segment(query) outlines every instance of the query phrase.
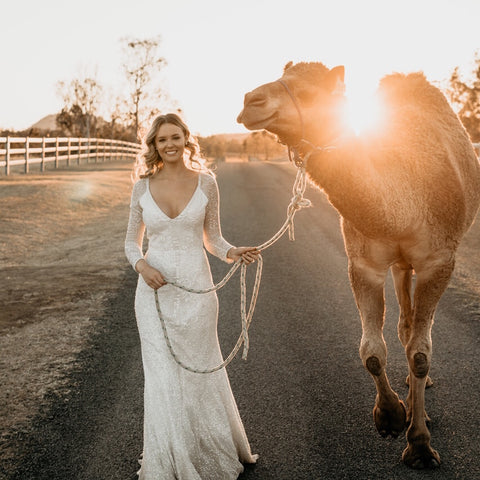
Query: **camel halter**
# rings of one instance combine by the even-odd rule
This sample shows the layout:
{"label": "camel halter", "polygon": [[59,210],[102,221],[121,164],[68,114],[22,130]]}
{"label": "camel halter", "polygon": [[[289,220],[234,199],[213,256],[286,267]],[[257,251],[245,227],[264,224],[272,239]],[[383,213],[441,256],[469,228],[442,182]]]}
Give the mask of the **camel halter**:
{"label": "camel halter", "polygon": [[[290,161],[295,164],[299,168],[301,167],[306,168],[307,161],[314,152],[329,151],[335,149],[336,147],[332,145],[316,146],[310,142],[304,139],[305,135],[303,116],[297,100],[293,93],[286,83],[280,78],[278,82],[283,86],[293,103],[297,111],[300,120],[301,134],[301,140],[294,147],[287,143],[288,152]],[[310,147],[310,150],[302,157],[298,150],[299,144],[304,144]]]}
{"label": "camel halter", "polygon": [[[221,289],[229,280],[237,270],[241,266],[240,284],[241,288],[241,322],[242,330],[234,348],[224,361],[215,367],[204,369],[194,368],[185,364],[178,356],[173,348],[169,337],[165,320],[162,315],[158,295],[158,290],[154,290],[155,304],[162,328],[167,347],[176,363],[184,369],[193,373],[205,374],[215,372],[227,366],[234,359],[243,343],[242,359],[246,360],[249,347],[248,330],[252,320],[260,285],[263,263],[263,258],[259,253],[255,279],[248,311],[246,309],[246,272],[247,266],[241,259],[235,262],[229,271],[219,283],[207,289],[195,289],[184,286],[173,281],[166,280],[166,283],[191,293],[200,294],[206,294]],[[302,165],[297,165],[297,172],[292,191],[292,198],[287,208],[287,217],[284,223],[277,233],[267,241],[255,248],[259,251],[265,250],[279,240],[288,229],[290,241],[294,241],[294,225],[293,220],[297,210],[311,206],[311,202],[303,197],[306,187],[306,176],[305,165],[302,161]]]}
{"label": "camel halter", "polygon": [[301,138],[303,139],[305,135],[304,124],[303,117],[298,103],[293,93],[286,83],[281,79],[277,80],[284,88],[291,99],[296,109],[299,116],[300,121],[301,133]]}

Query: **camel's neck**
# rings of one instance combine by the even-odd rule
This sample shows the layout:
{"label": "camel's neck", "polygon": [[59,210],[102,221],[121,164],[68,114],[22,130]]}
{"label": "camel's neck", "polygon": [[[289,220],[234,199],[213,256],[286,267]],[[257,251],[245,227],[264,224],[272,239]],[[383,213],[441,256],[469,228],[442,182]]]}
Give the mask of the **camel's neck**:
{"label": "camel's neck", "polygon": [[340,139],[332,150],[314,151],[308,160],[306,168],[308,175],[315,184],[325,191],[330,201],[343,217],[355,224],[370,223],[370,220],[366,218],[372,210],[372,201],[379,207],[382,203],[381,194],[378,189],[378,183],[375,178],[377,174],[371,163],[370,159],[362,142],[354,137]]}

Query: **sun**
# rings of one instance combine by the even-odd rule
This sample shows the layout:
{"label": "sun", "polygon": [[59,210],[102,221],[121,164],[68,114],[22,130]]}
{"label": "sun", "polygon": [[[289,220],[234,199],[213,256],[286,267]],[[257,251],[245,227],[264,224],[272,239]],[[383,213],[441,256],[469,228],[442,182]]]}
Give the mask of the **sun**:
{"label": "sun", "polygon": [[381,126],[383,118],[381,105],[379,100],[374,94],[361,95],[353,93],[355,94],[347,94],[347,102],[345,112],[345,120],[348,126],[358,135],[365,132],[375,130]]}

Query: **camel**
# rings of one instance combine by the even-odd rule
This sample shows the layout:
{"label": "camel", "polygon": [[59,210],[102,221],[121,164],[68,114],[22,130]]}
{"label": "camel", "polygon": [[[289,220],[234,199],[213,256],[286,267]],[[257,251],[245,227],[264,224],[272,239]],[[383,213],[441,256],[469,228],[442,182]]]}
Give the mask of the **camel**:
{"label": "camel", "polygon": [[[362,324],[362,334],[359,351],[363,365],[373,378],[377,392],[373,414],[376,429],[384,437],[390,435],[396,439],[408,425],[406,435],[407,445],[402,456],[404,463],[413,468],[433,468],[440,466],[440,455],[431,447],[430,420],[425,411],[425,388],[432,383],[429,375],[432,353],[431,331],[436,307],[449,282],[454,266],[456,251],[460,241],[474,220],[480,203],[480,165],[468,135],[442,93],[427,81],[423,73],[391,74],[380,80],[377,93],[383,105],[383,121],[379,127],[361,135],[355,134],[344,121],[344,65],[330,69],[318,62],[286,64],[281,79],[260,86],[245,95],[244,107],[237,120],[251,130],[268,130],[291,149],[297,162],[304,162],[309,179],[322,190],[339,213],[348,262],[348,274]],[[385,316],[384,283],[390,269],[400,310],[398,336],[405,349],[408,366],[408,385],[407,408],[390,385],[386,372],[387,350],[383,335]]]}

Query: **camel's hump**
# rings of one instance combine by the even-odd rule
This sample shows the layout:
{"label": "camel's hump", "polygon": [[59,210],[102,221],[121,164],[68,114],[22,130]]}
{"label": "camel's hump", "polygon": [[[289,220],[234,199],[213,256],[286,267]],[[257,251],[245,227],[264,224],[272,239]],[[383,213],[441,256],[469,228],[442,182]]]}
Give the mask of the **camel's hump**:
{"label": "camel's hump", "polygon": [[378,92],[385,102],[393,106],[399,106],[403,104],[419,104],[439,109],[449,108],[448,103],[442,92],[428,81],[422,72],[417,72],[408,74],[396,73],[385,76],[380,82]]}

